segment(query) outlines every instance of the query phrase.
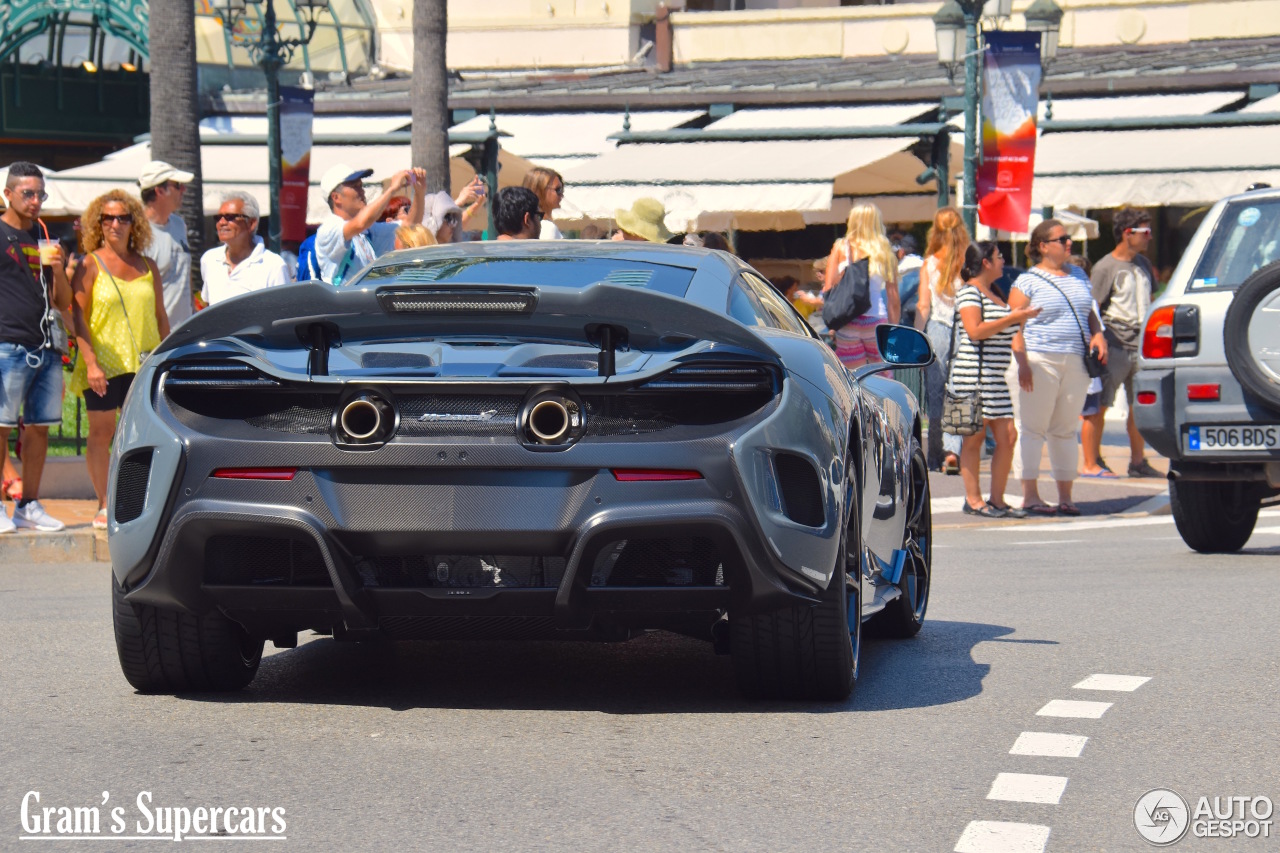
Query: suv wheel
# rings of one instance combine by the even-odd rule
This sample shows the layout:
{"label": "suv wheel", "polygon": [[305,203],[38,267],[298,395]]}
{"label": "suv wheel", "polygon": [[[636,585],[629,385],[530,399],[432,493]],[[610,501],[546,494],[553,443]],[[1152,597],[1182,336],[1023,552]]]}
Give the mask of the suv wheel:
{"label": "suv wheel", "polygon": [[1238,289],[1228,309],[1224,324],[1224,343],[1227,360],[1234,375],[1242,386],[1273,409],[1280,411],[1280,303],[1280,262],[1275,262],[1256,271]]}
{"label": "suv wheel", "polygon": [[1203,553],[1223,553],[1237,551],[1243,547],[1252,534],[1261,504],[1261,494],[1248,483],[1190,481],[1170,481],[1171,507],[1176,526],[1184,542],[1194,550]]}
{"label": "suv wheel", "polygon": [[239,625],[216,613],[200,616],[186,612],[134,605],[125,600],[123,589],[112,575],[114,630],[118,654],[124,675],[133,687],[144,693],[166,693],[239,690],[254,678],[260,664],[264,641],[252,639]]}
{"label": "suv wheel", "polygon": [[751,698],[843,701],[852,694],[857,676],[861,634],[860,568],[861,548],[857,495],[851,468],[848,468],[849,519],[839,547],[834,574],[818,605],[795,605],[768,613],[731,616],[730,652],[740,690]]}

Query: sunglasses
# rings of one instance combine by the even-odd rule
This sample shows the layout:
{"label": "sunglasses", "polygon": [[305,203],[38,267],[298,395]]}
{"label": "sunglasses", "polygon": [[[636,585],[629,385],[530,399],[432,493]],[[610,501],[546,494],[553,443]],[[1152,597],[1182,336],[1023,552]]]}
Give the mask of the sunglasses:
{"label": "sunglasses", "polygon": [[250,218],[244,214],[226,213],[221,213],[216,216],[216,221],[220,222],[225,221],[234,223],[240,220],[247,220]]}
{"label": "sunglasses", "polygon": [[1057,238],[1051,238],[1043,241],[1047,243],[1058,243],[1064,247],[1072,242],[1072,238],[1067,235],[1063,235]]}
{"label": "sunglasses", "polygon": [[110,214],[102,214],[100,217],[100,224],[113,223],[128,225],[133,224],[133,215],[127,213],[118,215]]}
{"label": "sunglasses", "polygon": [[1141,227],[1135,228],[1128,229],[1130,233],[1141,235],[1146,235],[1148,236],[1152,234],[1152,229],[1149,227]]}
{"label": "sunglasses", "polygon": [[565,192],[565,186],[562,184],[558,186],[551,189],[553,192],[560,196],[563,196]]}
{"label": "sunglasses", "polygon": [[24,199],[29,200],[37,199],[42,202],[47,201],[49,197],[47,192],[29,189],[21,190],[21,195]]}

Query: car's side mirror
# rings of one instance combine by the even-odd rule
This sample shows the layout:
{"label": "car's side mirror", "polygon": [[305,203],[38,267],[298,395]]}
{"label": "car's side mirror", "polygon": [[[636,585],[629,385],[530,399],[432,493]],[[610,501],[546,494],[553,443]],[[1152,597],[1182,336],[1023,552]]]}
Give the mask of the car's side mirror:
{"label": "car's side mirror", "polygon": [[935,357],[927,337],[921,332],[913,328],[897,325],[881,324],[876,327],[877,343],[883,362],[892,367],[920,368],[933,364]]}

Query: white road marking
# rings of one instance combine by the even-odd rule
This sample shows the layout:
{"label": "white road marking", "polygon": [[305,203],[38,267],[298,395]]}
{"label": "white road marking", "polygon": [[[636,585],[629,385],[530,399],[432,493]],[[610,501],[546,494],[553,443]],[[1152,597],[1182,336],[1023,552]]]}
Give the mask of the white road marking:
{"label": "white road marking", "polygon": [[1093,674],[1073,686],[1074,689],[1096,690],[1126,692],[1132,692],[1150,680],[1150,677],[1126,675],[1104,674]]}
{"label": "white road marking", "polygon": [[1052,539],[1048,540],[1023,541],[1007,543],[1008,545],[1017,546],[1057,545],[1064,544],[1075,544],[1086,541],[1082,539],[1071,539],[1063,540]]}
{"label": "white road marking", "polygon": [[1022,732],[1008,754],[1017,755],[1072,758],[1079,757],[1088,739],[1088,736],[1038,732]]}
{"label": "white road marking", "polygon": [[1042,853],[1050,834],[1050,827],[1030,824],[992,821],[972,821],[967,825],[954,849],[955,853]]}
{"label": "white road marking", "polygon": [[1268,527],[1255,527],[1253,534],[1280,534],[1280,526],[1270,526]]}
{"label": "white road marking", "polygon": [[995,800],[1043,804],[1059,804],[1068,781],[1068,777],[1013,773],[999,773],[993,783],[986,799]]}
{"label": "white road marking", "polygon": [[1037,712],[1037,716],[1091,719],[1099,719],[1113,703],[1103,702],[1064,700],[1051,700]]}
{"label": "white road marking", "polygon": [[[1060,530],[1079,531],[1093,529],[1111,529],[1165,525],[1173,525],[1172,515],[1162,516],[1126,518],[1120,517],[1104,517],[1096,519],[1052,522],[1039,524],[1034,527],[1036,532]],[[1029,528],[1020,525],[1010,526],[992,525],[987,529],[1004,532],[1019,532],[1025,535]],[[1270,517],[1280,517],[1280,509],[1269,509],[1259,512],[1259,518]],[[1272,528],[1261,528],[1268,531]]]}
{"label": "white road marking", "polygon": [[956,497],[933,497],[930,502],[931,506],[932,514],[957,513],[962,512],[962,508],[967,499],[963,496]]}

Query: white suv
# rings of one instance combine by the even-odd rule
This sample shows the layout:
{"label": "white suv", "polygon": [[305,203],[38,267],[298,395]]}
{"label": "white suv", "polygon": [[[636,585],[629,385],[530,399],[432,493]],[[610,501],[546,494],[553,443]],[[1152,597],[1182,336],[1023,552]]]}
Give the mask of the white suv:
{"label": "white suv", "polygon": [[1280,496],[1280,190],[1266,188],[1234,195],[1217,203],[1204,219],[1161,298],[1155,302],[1144,330],[1141,362],[1136,384],[1135,420],[1147,442],[1171,460],[1169,479],[1172,510],[1179,533],[1190,547],[1203,553],[1238,551],[1250,539],[1261,505]]}

